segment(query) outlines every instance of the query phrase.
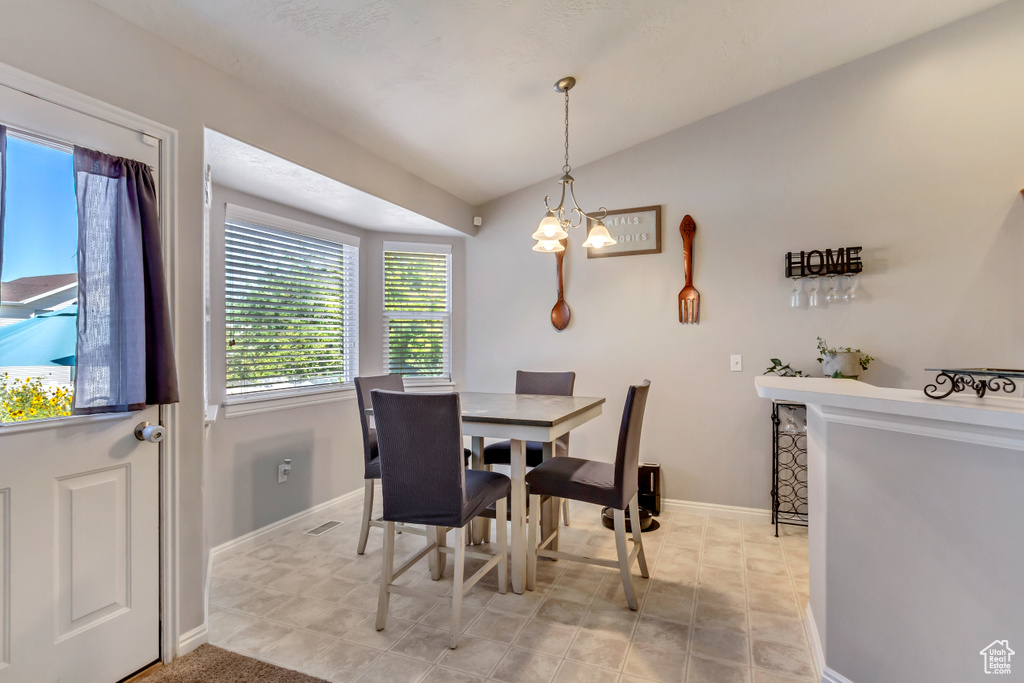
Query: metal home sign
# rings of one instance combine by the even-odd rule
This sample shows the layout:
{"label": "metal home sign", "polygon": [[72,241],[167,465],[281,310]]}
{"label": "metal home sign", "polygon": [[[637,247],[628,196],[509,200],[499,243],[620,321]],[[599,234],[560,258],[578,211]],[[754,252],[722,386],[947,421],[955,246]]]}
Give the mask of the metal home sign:
{"label": "metal home sign", "polygon": [[810,277],[855,274],[862,272],[863,266],[860,255],[862,247],[843,247],[836,249],[817,250],[794,252],[788,252],[785,257],[786,271],[786,278],[805,278]]}
{"label": "metal home sign", "polygon": [[[598,258],[629,255],[654,254],[661,252],[661,206],[655,206],[609,211],[603,221],[611,236],[616,240],[616,244],[598,249],[588,248],[588,258]],[[588,221],[588,232],[593,222]]]}

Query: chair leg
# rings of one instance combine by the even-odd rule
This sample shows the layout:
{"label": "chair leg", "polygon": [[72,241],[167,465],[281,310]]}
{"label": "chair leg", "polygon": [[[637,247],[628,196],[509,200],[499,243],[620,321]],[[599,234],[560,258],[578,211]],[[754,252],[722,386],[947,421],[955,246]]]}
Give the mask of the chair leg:
{"label": "chair leg", "polygon": [[501,497],[496,503],[496,533],[498,546],[497,551],[500,555],[500,560],[498,564],[498,589],[500,594],[507,594],[508,584],[508,554],[507,531],[508,527],[506,519],[507,517],[507,498]]}
{"label": "chair leg", "polygon": [[562,509],[564,524],[566,527],[570,526],[569,500],[570,499],[564,498],[562,500]]}
{"label": "chair leg", "polygon": [[[486,517],[481,517],[482,523],[481,543],[491,543],[491,520]],[[493,471],[493,465],[484,465],[484,470],[489,471]],[[498,515],[496,515],[495,524],[496,526],[498,523]]]}
{"label": "chair leg", "polygon": [[453,649],[457,648],[461,627],[461,609],[462,605],[466,547],[467,543],[467,527],[460,527],[460,539],[455,543],[454,574],[452,591],[451,620],[449,647]]}
{"label": "chair leg", "polygon": [[637,556],[638,565],[643,578],[649,578],[648,568],[646,562],[642,539],[640,521],[638,501],[638,495],[634,495],[629,504],[630,515],[632,532],[634,544],[638,547]]}
{"label": "chair leg", "polygon": [[395,523],[387,520],[384,525],[384,535],[382,557],[382,571],[380,579],[380,588],[376,620],[376,630],[380,631],[385,628],[389,604],[389,588],[391,584],[394,566]]}
{"label": "chair leg", "polygon": [[540,514],[541,496],[532,494],[530,496],[530,507],[531,513],[528,518],[527,557],[527,565],[526,590],[534,590],[537,564],[537,556],[538,534],[540,527]]}
{"label": "chair leg", "polygon": [[[440,579],[445,571],[446,561],[446,556],[440,549],[446,545],[447,528],[436,526],[432,527],[433,533],[433,539],[437,546],[436,550],[429,555],[429,561],[431,576],[432,580],[436,581]],[[429,533],[427,538],[430,539]]]}
{"label": "chair leg", "polygon": [[617,508],[614,512],[614,522],[617,553],[623,586],[629,608],[634,611],[638,608],[637,601],[631,578],[628,556],[628,550],[626,541],[625,520],[625,511]]}
{"label": "chair leg", "polygon": [[374,479],[366,479],[364,490],[364,503],[360,530],[360,534],[357,549],[357,555],[364,555],[365,549],[368,537],[370,520],[372,513],[374,493]]}

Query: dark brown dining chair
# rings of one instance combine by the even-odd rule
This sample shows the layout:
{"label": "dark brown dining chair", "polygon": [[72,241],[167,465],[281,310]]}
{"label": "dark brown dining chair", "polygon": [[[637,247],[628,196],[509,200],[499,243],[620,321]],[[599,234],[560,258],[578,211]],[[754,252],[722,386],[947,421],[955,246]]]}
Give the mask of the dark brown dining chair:
{"label": "dark brown dining chair", "polygon": [[[567,396],[573,396],[575,377],[575,372],[547,372],[517,371],[515,390],[515,394],[529,394]],[[483,453],[483,463],[488,466],[497,465],[511,465],[511,450],[510,441],[505,440],[485,446]],[[543,446],[542,442],[526,441],[526,465],[531,468],[540,465],[543,461]],[[555,439],[553,453],[555,457],[568,456],[569,432]],[[570,521],[568,500],[562,500],[562,513],[565,525],[569,527]]]}
{"label": "dark brown dining chair", "polygon": [[[391,593],[451,604],[449,647],[456,649],[460,632],[462,597],[489,571],[497,565],[499,593],[507,592],[508,577],[507,540],[504,525],[499,525],[494,555],[467,550],[467,526],[481,511],[495,503],[500,515],[506,515],[506,501],[511,489],[511,480],[503,474],[465,468],[459,397],[457,393],[435,394],[408,394],[398,391],[373,390],[371,396],[377,432],[383,507],[384,541],[376,624],[377,631],[385,629]],[[424,589],[394,584],[395,580],[426,555],[434,556],[432,566],[442,567],[441,552],[454,554],[454,581],[451,594],[441,596]],[[436,533],[428,535],[427,544],[395,568],[395,523],[422,524]],[[485,561],[482,567],[468,579],[464,578],[466,556]],[[443,543],[449,528],[459,528],[459,537],[452,549]],[[441,574],[432,572],[432,578],[439,579]]]}
{"label": "dark brown dining chair", "polygon": [[[538,556],[582,562],[619,569],[628,606],[632,610],[637,610],[637,601],[631,578],[630,568],[634,560],[638,562],[641,574],[645,578],[649,576],[642,543],[638,502],[638,462],[642,423],[649,390],[650,382],[646,379],[642,384],[629,387],[625,401],[614,464],[571,457],[550,458],[527,473],[526,482],[530,490],[531,506],[538,506],[542,495],[554,496],[612,508],[617,552],[617,560],[581,556],[545,549],[558,534],[557,526],[552,535],[538,541],[539,518],[535,515],[530,516],[528,533],[527,588],[532,589],[535,581]],[[632,552],[627,550],[625,510],[629,506],[633,545]]]}

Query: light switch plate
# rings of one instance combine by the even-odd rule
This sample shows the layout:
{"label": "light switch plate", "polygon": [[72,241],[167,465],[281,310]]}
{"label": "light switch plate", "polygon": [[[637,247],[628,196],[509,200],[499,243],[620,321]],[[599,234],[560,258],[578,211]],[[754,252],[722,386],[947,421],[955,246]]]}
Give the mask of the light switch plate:
{"label": "light switch plate", "polygon": [[731,363],[730,367],[731,371],[736,372],[742,372],[742,355],[731,355]]}

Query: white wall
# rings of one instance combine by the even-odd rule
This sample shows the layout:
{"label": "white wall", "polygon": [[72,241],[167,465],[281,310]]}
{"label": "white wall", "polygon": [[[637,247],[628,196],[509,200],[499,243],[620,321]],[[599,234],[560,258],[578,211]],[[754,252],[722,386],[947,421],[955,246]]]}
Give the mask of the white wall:
{"label": "white wall", "polygon": [[473,210],[463,202],[254,91],[85,0],[38,0],[6,4],[0,27],[0,61],[178,130],[177,207],[177,272],[180,285],[175,309],[179,328],[176,344],[181,399],[180,484],[180,633],[202,624],[205,563],[203,514],[202,261],[204,126],[212,128],[453,227],[470,227]]}
{"label": "white wall", "polygon": [[[223,409],[207,428],[205,494],[208,547],[213,547],[286,517],[363,487],[363,454],[362,437],[354,391],[343,393],[333,402],[263,413],[228,417]],[[360,299],[360,375],[378,375],[383,373],[382,250],[384,239],[452,244],[453,258],[453,342],[457,342],[453,380],[461,380],[465,323],[464,267],[464,239],[367,231],[214,184],[210,220],[210,276],[211,320],[210,403],[223,404],[226,395],[224,251],[225,204],[229,203],[359,237]],[[277,484],[277,466],[286,458],[292,458],[292,473],[287,483]]]}
{"label": "white wall", "polygon": [[[582,427],[573,439],[574,454],[611,460],[626,385],[652,379],[641,458],[663,463],[666,497],[761,508],[770,506],[770,407],[754,395],[751,380],[774,356],[819,375],[814,338],[820,334],[834,344],[858,346],[879,359],[861,379],[882,385],[922,388],[927,366],[1022,367],[1024,322],[1019,302],[1024,224],[1024,136],[1020,135],[1024,112],[1024,2],[1011,2],[575,170],[578,195],[588,210],[601,204],[613,209],[662,204],[664,250],[658,255],[586,260],[581,230],[573,232],[566,261],[566,298],[573,312],[571,325],[559,334],[548,322],[555,299],[555,257],[532,253],[530,235],[543,214],[542,199],[558,190],[554,178],[483,206],[484,227],[468,245],[467,390],[512,390],[515,369],[576,370],[578,394],[607,396],[606,417]],[[782,260],[786,251],[842,246],[864,246],[860,301],[823,310],[791,310]],[[695,272],[702,300],[700,325],[680,325],[677,320],[677,295],[684,282],[679,224],[686,213],[696,219]],[[729,372],[729,354],[743,354],[744,372]],[[552,171],[559,166],[561,149],[551,149]],[[573,120],[587,117],[587,111],[573,110]]]}

